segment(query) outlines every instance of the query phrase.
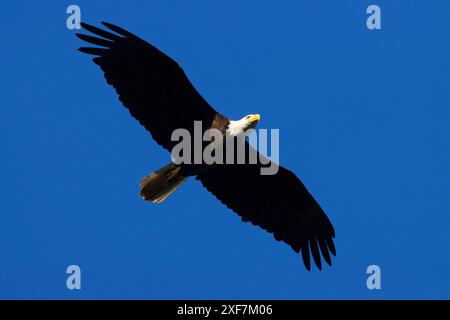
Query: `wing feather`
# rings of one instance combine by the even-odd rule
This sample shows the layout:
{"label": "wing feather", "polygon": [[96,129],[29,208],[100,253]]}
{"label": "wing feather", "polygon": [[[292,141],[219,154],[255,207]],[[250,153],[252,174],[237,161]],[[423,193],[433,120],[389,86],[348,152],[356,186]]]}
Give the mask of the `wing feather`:
{"label": "wing feather", "polygon": [[333,226],[324,212],[297,176],[287,169],[280,166],[278,172],[274,175],[261,175],[260,169],[263,164],[233,164],[219,165],[196,176],[208,191],[213,194],[225,205],[242,217],[242,221],[248,221],[273,234],[276,240],[280,240],[290,245],[295,252],[300,252],[306,269],[310,270],[311,254],[318,269],[322,268],[321,257],[331,266],[330,252],[335,256],[335,250],[333,240],[335,233]]}
{"label": "wing feather", "polygon": [[101,47],[80,47],[80,51],[95,56],[93,60],[103,71],[107,83],[113,86],[118,94],[120,100],[134,118],[149,131],[156,142],[170,151],[177,142],[171,142],[171,134],[175,129],[184,128],[192,132],[194,125],[194,121],[202,121],[205,130],[212,121],[217,113],[204,99],[197,91],[177,63],[148,42],[121,28],[106,22],[102,22],[111,32],[83,23],[82,27],[96,36],[77,34],[80,39],[86,42]]}

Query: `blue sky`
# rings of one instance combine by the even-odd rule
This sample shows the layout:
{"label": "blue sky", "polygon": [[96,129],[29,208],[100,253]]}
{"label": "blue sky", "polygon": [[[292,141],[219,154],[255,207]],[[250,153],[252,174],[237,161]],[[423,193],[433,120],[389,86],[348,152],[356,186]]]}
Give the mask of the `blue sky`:
{"label": "blue sky", "polygon": [[[286,1],[282,4],[271,1],[228,1],[221,3],[206,1],[77,1],[84,21],[95,25],[104,20],[115,23],[145,38],[179,62],[203,96],[221,112],[233,119],[257,111],[262,117],[259,128],[280,128],[280,163],[296,172],[323,207],[335,226],[337,255],[332,268],[306,273],[299,256],[267,233],[247,223],[218,202],[196,181],[189,181],[162,206],[143,202],[138,195],[138,180],[168,162],[169,154],[153,142],[149,134],[128,114],[91,60],[75,50],[82,44],[66,26],[66,7],[75,3],[62,1],[4,2],[1,6],[2,48],[0,58],[2,100],[0,110],[0,244],[0,298],[160,298],[263,298],[286,299],[333,298],[341,299],[450,298],[450,4],[447,0],[423,1]],[[377,3],[382,9],[382,30],[370,31],[366,28],[366,7]],[[366,268],[373,263],[382,267],[382,290],[366,289]],[[78,264],[82,272],[82,290],[66,289],[66,266]]]}

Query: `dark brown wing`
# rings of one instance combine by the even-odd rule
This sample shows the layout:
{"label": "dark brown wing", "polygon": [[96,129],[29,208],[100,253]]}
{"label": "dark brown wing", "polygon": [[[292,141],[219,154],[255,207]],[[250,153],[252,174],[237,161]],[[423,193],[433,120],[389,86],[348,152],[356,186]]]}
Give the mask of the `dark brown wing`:
{"label": "dark brown wing", "polygon": [[105,26],[116,33],[113,33],[82,23],[83,28],[98,36],[97,37],[81,34],[76,34],[80,39],[101,47],[81,47],[79,51],[97,56],[93,60],[103,71],[107,82],[115,88],[120,100],[129,110],[132,116],[138,120],[152,135],[156,142],[170,151],[177,142],[171,142],[171,133],[178,128],[185,128],[192,132],[194,121],[203,121],[204,126],[210,125],[217,112],[208,104],[196,90],[176,62],[147,42],[121,28],[108,23],[101,22]]}
{"label": "dark brown wing", "polygon": [[276,175],[261,175],[260,170],[263,165],[259,164],[231,164],[217,166],[198,175],[197,179],[224,204],[241,216],[244,222],[248,221],[274,234],[275,239],[283,241],[292,247],[295,252],[301,252],[305,267],[310,271],[310,252],[317,266],[321,270],[321,254],[326,262],[331,265],[330,253],[336,255],[333,239],[335,235],[334,229],[327,216],[296,175],[287,169],[280,167]]}

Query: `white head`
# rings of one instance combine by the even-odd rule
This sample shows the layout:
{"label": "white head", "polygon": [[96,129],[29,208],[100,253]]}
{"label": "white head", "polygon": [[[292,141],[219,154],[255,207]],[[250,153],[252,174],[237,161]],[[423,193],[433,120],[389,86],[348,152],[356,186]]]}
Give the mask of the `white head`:
{"label": "white head", "polygon": [[234,136],[239,136],[248,133],[247,130],[248,131],[255,128],[257,124],[260,119],[260,115],[258,114],[251,114],[246,116],[239,120],[234,121],[230,120],[227,131],[229,135]]}

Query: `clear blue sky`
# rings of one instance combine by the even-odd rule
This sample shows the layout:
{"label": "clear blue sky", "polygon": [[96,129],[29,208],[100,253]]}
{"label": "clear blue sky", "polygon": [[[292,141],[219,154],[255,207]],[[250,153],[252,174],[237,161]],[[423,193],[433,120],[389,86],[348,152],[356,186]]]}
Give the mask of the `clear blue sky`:
{"label": "clear blue sky", "polygon": [[[424,1],[286,1],[283,5],[268,1],[195,1],[75,1],[82,9],[82,20],[95,25],[104,20],[120,25],[149,41],[178,61],[206,100],[231,119],[259,111],[262,117],[259,128],[280,128],[281,163],[297,173],[328,214],[336,229],[337,257],[332,268],[306,273],[299,256],[261,229],[241,222],[239,217],[219,203],[196,181],[189,181],[162,206],[143,202],[138,195],[138,180],[168,162],[169,154],[153,142],[149,134],[124,110],[112,88],[107,86],[99,69],[87,57],[75,50],[82,44],[66,26],[68,1],[1,2],[2,43],[0,57],[1,104],[0,109],[0,298],[329,298],[450,298],[450,2],[446,0]],[[382,290],[370,292],[366,287],[366,267],[372,263],[382,267]],[[379,4],[382,11],[382,31],[370,31],[365,27],[367,5]],[[77,263],[82,269],[82,290],[66,290],[66,266]]]}

